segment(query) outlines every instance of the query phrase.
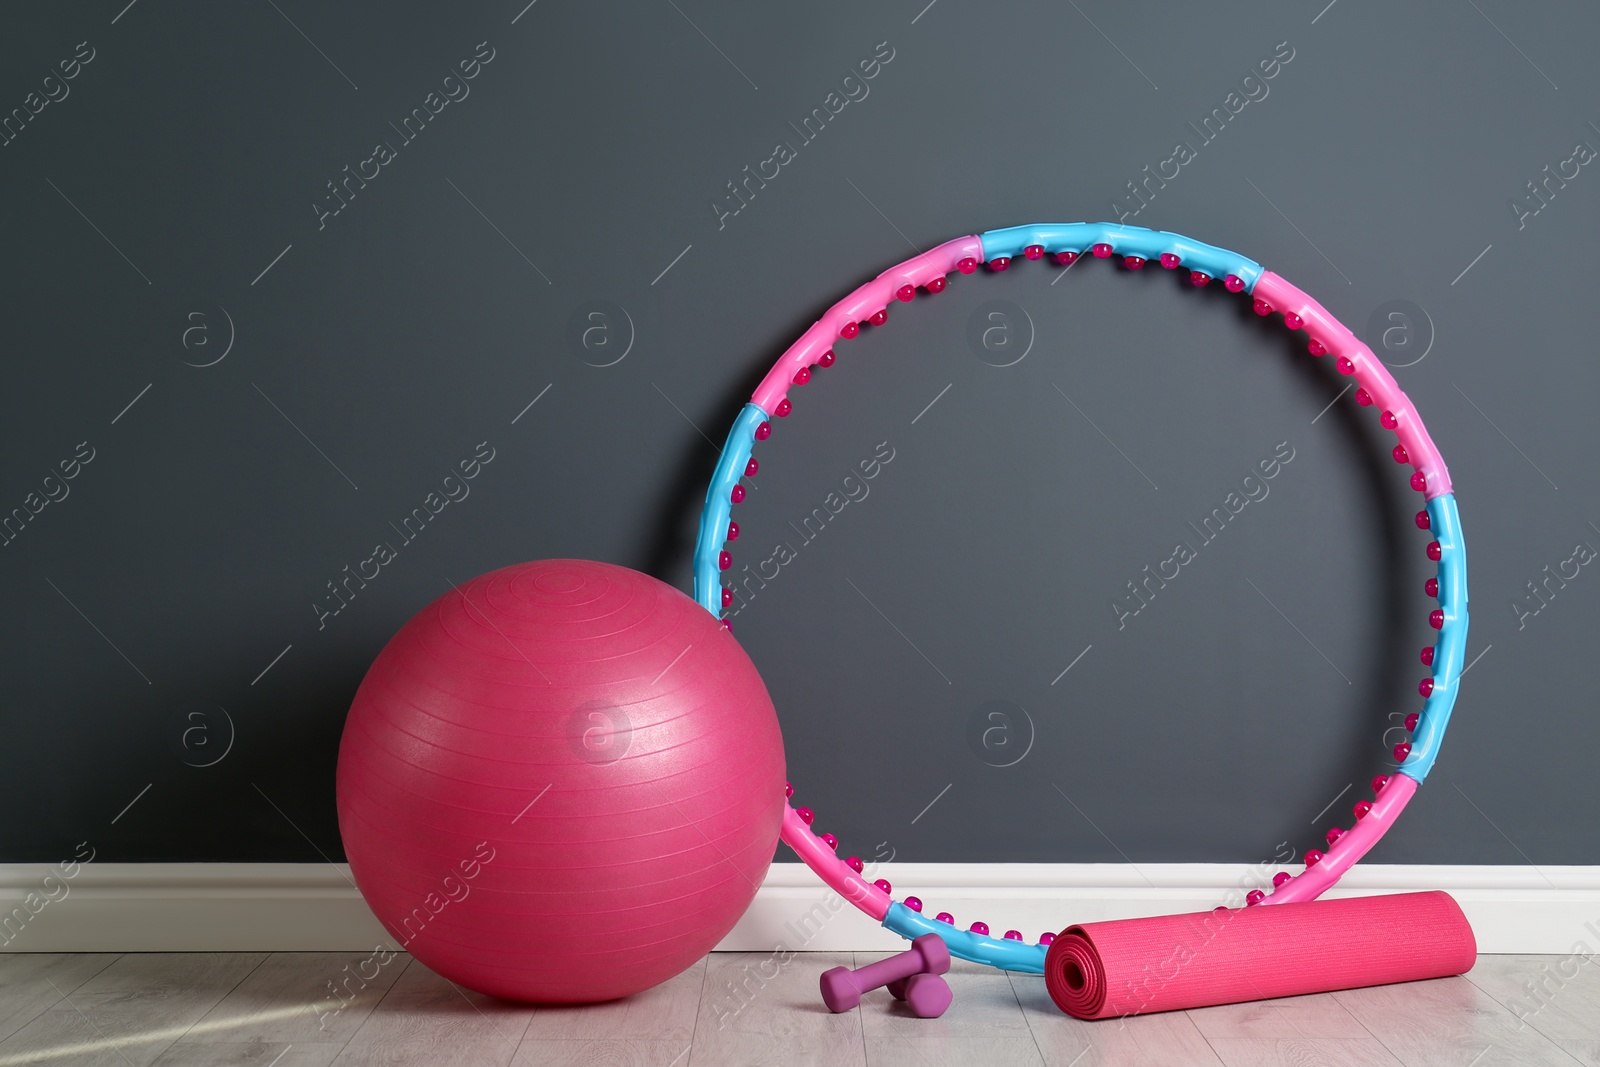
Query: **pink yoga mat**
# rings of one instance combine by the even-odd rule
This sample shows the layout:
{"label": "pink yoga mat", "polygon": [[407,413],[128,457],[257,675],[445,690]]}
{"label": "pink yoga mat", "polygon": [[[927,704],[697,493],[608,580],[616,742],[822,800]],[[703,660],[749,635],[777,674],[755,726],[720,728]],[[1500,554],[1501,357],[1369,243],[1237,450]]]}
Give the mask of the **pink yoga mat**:
{"label": "pink yoga mat", "polygon": [[1291,903],[1083,924],[1065,929],[1049,948],[1045,966],[1046,987],[1057,1006],[1074,1017],[1093,1020],[1457,975],[1473,967],[1476,951],[1475,937],[1457,902],[1442,891]]}

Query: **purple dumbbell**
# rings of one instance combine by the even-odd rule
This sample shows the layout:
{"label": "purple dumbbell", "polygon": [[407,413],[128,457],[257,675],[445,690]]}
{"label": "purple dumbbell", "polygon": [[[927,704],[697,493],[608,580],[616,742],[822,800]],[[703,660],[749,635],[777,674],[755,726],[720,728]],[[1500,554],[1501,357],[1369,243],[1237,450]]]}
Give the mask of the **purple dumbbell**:
{"label": "purple dumbbell", "polygon": [[844,967],[831,968],[820,977],[820,988],[825,1005],[833,1012],[846,1012],[858,1006],[863,993],[886,984],[904,982],[903,994],[915,1014],[921,1017],[936,1017],[948,1007],[952,997],[947,985],[940,976],[950,969],[950,954],[943,940],[938,934],[925,934],[914,939],[910,950],[855,970]]}

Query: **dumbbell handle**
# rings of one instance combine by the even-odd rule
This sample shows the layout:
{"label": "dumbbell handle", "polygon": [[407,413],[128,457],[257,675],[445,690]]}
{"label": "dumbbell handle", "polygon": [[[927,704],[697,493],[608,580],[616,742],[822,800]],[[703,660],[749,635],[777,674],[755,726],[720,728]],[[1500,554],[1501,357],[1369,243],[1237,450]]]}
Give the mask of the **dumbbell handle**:
{"label": "dumbbell handle", "polygon": [[[876,988],[918,973],[942,974],[949,970],[948,952],[930,952],[919,936],[911,949],[888,958],[862,967],[853,972],[853,977],[858,988],[864,991]],[[936,934],[922,935],[940,941],[939,947],[943,948],[942,940]]]}

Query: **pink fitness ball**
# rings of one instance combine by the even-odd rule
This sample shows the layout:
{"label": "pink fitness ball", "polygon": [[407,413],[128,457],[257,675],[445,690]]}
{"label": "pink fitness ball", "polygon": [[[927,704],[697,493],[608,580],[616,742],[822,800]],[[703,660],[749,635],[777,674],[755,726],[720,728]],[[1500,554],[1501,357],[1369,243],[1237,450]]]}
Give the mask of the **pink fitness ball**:
{"label": "pink fitness ball", "polygon": [[744,914],[774,855],[783,813],[784,749],[772,700],[749,657],[712,616],[680,591],[642,573],[597,561],[547,560],[509,566],[466,582],[422,609],[383,647],[355,694],[339,748],[335,793],[340,831],[354,880],[379,922],[420,962],[451,981],[489,995],[520,1001],[577,1004],[615,999],[660,984],[704,957]]}

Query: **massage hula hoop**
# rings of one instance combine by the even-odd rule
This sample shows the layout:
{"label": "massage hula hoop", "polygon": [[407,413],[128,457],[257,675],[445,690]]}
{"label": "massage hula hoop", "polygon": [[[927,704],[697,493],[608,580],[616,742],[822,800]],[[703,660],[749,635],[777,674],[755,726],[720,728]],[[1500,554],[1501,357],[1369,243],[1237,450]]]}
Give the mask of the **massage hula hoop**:
{"label": "massage hula hoop", "polygon": [[[1188,268],[1191,282],[1201,288],[1221,277],[1228,292],[1246,294],[1258,315],[1281,314],[1287,329],[1307,332],[1309,353],[1334,357],[1339,373],[1355,378],[1357,404],[1379,408],[1382,426],[1396,434],[1395,461],[1412,466],[1411,485],[1427,502],[1414,521],[1434,537],[1425,550],[1439,568],[1424,589],[1439,602],[1428,620],[1439,636],[1420,656],[1433,673],[1418,684],[1425,707],[1405,720],[1412,739],[1394,747],[1398,772],[1373,779],[1374,800],[1357,802],[1351,827],[1329,829],[1327,851],[1309,850],[1301,873],[1278,872],[1270,893],[1252,889],[1245,906],[1313,900],[1327,890],[1384,835],[1431,770],[1450,717],[1463,664],[1468,625],[1465,549],[1447,468],[1414,407],[1370,349],[1314,300],[1284,279],[1238,254],[1171,233],[1109,223],[1021,225],[952,240],[887,270],[836,303],[781,356],[737,417],[715,471],[701,518],[694,562],[694,598],[715,616],[732,603],[732,594],[719,577],[733,562],[725,545],[739,536],[730,509],[746,496],[740,478],[756,474],[753,445],[771,434],[771,419],[791,414],[790,388],[809,382],[813,366],[832,366],[836,341],[857,337],[861,323],[884,324],[891,301],[912,301],[919,287],[936,294],[944,289],[949,272],[972,273],[980,263],[1003,272],[1017,254],[1034,261],[1048,254],[1063,266],[1086,254],[1103,259],[1118,255],[1127,269],[1141,269],[1152,259],[1168,269]],[[788,804],[780,836],[827,885],[886,928],[908,939],[938,933],[956,957],[1012,971],[1042,975],[1052,933],[1029,945],[1015,929],[996,939],[981,921],[959,931],[947,913],[928,919],[917,897],[894,901],[888,880],[865,881],[859,858],[839,859],[834,835],[812,832],[813,812]]]}

